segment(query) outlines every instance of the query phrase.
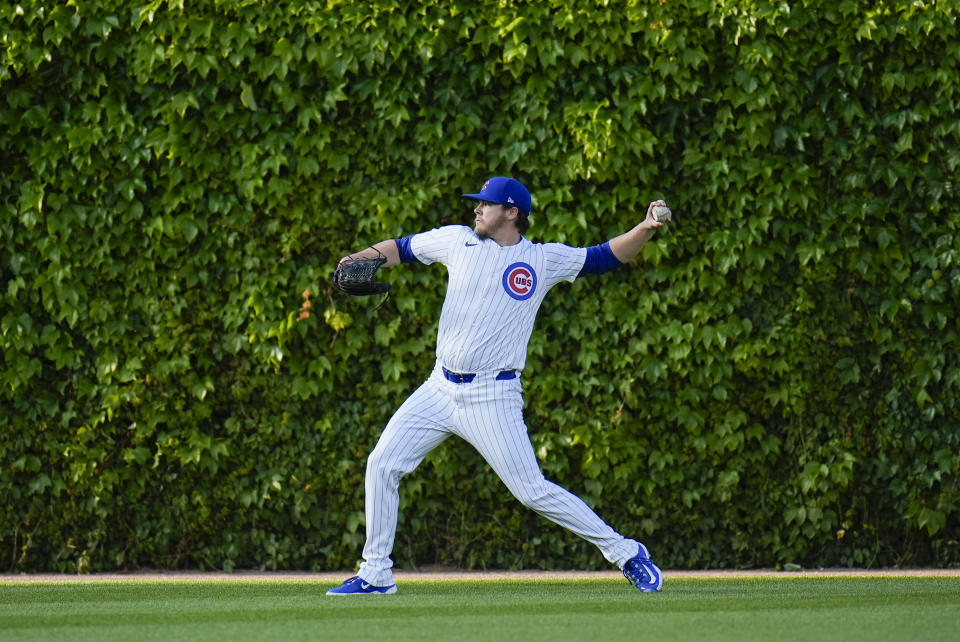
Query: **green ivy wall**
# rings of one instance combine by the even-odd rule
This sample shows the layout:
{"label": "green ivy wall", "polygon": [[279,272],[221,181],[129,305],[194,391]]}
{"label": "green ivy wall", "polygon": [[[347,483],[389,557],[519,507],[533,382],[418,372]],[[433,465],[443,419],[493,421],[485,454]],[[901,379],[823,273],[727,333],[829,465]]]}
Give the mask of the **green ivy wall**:
{"label": "green ivy wall", "polygon": [[[546,476],[580,495],[619,531],[646,542],[664,567],[956,565],[960,563],[960,208],[956,186],[960,159],[960,2],[666,0],[634,2],[370,2],[175,1],[51,3],[27,0],[0,11],[0,571],[82,571],[145,567],[350,569],[363,547],[363,465],[389,415],[429,372],[445,274],[442,268],[411,265],[387,271],[394,295],[382,308],[332,292],[329,277],[339,256],[380,240],[471,219],[459,196],[493,175],[517,175],[535,195],[531,239],[583,245],[604,241],[638,223],[649,200],[665,197],[676,218],[626,269],[555,288],[541,310],[524,375],[529,429]],[[395,561],[401,566],[440,563],[472,568],[600,568],[600,552],[520,506],[469,446],[450,439],[404,482]]]}

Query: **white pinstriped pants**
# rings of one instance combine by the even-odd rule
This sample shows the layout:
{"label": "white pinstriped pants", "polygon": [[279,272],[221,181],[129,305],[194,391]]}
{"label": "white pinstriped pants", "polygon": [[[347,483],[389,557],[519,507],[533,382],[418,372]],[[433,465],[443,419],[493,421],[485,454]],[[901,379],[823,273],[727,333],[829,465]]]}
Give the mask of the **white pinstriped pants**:
{"label": "white pinstriped pants", "polygon": [[426,382],[405,401],[390,420],[368,460],[365,481],[366,541],[358,576],[376,586],[393,585],[391,553],[394,545],[398,513],[400,479],[415,469],[429,452],[452,434],[456,434],[474,446],[509,489],[523,504],[597,546],[608,561],[620,567],[638,552],[638,542],[621,536],[602,520],[578,497],[544,478],[534,453],[522,415],[522,387],[519,379],[495,380],[495,373],[479,373],[471,383],[454,383],[445,379],[438,365]]}

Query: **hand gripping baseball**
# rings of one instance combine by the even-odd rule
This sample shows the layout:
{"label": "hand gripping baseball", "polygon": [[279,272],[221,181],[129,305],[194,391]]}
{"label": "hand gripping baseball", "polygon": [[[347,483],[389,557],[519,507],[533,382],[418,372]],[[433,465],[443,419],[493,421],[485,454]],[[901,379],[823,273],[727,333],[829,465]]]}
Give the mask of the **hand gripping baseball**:
{"label": "hand gripping baseball", "polygon": [[669,222],[672,218],[672,212],[665,202],[661,200],[653,203],[651,213],[653,220],[659,223],[664,223]]}

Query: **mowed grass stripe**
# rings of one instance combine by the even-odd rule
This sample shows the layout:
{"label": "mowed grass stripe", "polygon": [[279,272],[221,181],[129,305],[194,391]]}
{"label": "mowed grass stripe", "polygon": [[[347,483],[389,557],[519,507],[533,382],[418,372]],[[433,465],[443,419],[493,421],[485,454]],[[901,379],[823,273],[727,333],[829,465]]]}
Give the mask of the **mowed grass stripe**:
{"label": "mowed grass stripe", "polygon": [[402,583],[398,595],[369,597],[327,597],[323,593],[335,583],[260,580],[194,581],[140,581],[46,584],[7,582],[0,584],[0,640],[195,640],[221,638],[233,640],[316,640],[343,637],[378,640],[582,640],[605,639],[692,640],[890,640],[957,640],[960,620],[960,577],[855,577],[785,578],[687,579],[668,581],[662,594],[641,594],[624,582],[605,579],[525,580],[409,580]]}

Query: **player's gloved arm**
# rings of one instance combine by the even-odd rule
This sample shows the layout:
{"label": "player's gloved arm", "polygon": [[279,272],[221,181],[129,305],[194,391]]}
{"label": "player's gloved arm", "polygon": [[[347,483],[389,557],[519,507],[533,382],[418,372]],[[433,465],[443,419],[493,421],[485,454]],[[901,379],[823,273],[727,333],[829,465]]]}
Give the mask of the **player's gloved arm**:
{"label": "player's gloved arm", "polygon": [[609,240],[610,248],[616,258],[622,263],[627,263],[637,256],[645,244],[653,235],[657,228],[662,227],[665,223],[654,220],[652,212],[654,207],[660,205],[666,205],[665,201],[659,200],[651,203],[648,207],[645,219],[629,231]]}
{"label": "player's gloved arm", "polygon": [[380,242],[364,250],[356,252],[342,258],[340,264],[349,259],[370,258],[376,258],[381,255],[387,259],[383,266],[388,267],[397,265],[401,263],[397,240],[393,239],[389,239]]}

